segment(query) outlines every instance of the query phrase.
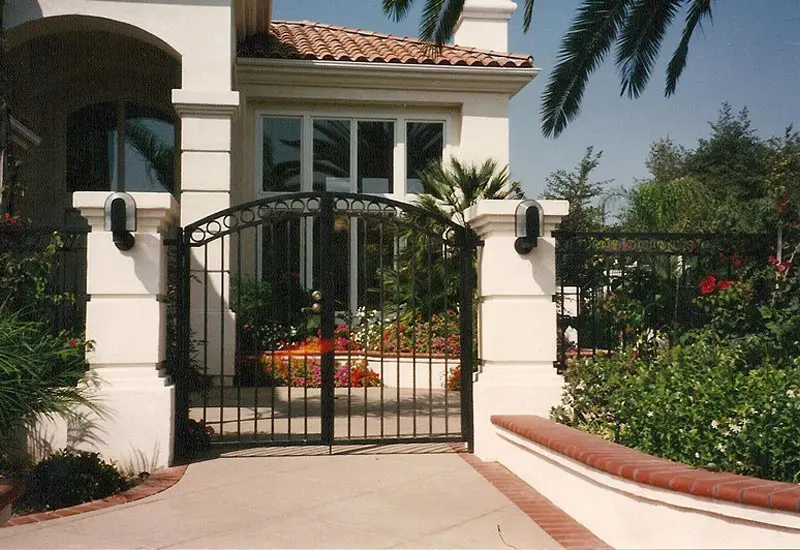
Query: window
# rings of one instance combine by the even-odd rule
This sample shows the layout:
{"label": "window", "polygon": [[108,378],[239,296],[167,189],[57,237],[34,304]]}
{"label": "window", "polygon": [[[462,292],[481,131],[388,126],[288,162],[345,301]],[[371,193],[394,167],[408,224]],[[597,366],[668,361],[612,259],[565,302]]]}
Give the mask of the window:
{"label": "window", "polygon": [[174,188],[175,154],[175,125],[169,116],[154,109],[129,103],[98,103],[84,108],[69,116],[67,124],[67,164],[66,179],[70,191],[143,191],[172,192]]}
{"label": "window", "polygon": [[[310,191],[331,191],[404,195],[422,191],[417,174],[432,162],[442,161],[445,144],[445,123],[439,121],[372,120],[347,118],[299,116],[266,116],[261,118],[261,167],[259,188],[261,193],[276,193]],[[396,164],[398,148],[405,141],[405,161],[398,172]],[[402,187],[397,184],[397,177],[406,182]]]}
{"label": "window", "polygon": [[266,192],[296,192],[301,190],[301,118],[264,118],[263,123],[263,165],[262,190]]}
{"label": "window", "polygon": [[[432,162],[440,162],[443,157],[445,138],[445,122],[396,119],[359,119],[340,116],[299,115],[293,116],[265,116],[260,119],[260,144],[261,170],[258,185],[259,194],[311,191],[329,191],[403,195],[422,191],[417,174]],[[337,311],[355,311],[358,305],[377,301],[373,291],[374,282],[369,274],[377,269],[381,260],[366,252],[375,248],[376,239],[389,237],[371,234],[363,224],[350,223],[347,217],[336,217],[332,246],[335,252],[333,300]],[[294,273],[307,290],[318,287],[319,270],[318,251],[312,244],[319,238],[318,222],[304,219],[294,221],[292,227],[279,235],[274,232],[262,235],[260,249],[261,276],[268,280],[282,280]],[[405,143],[405,159],[401,152]],[[384,258],[388,265],[392,258]]]}
{"label": "window", "polygon": [[442,153],[444,146],[444,126],[440,123],[418,122],[408,122],[406,128],[406,160],[407,172],[406,193],[420,193],[422,188],[418,175],[420,171],[424,170],[433,162],[440,162],[442,158]]}

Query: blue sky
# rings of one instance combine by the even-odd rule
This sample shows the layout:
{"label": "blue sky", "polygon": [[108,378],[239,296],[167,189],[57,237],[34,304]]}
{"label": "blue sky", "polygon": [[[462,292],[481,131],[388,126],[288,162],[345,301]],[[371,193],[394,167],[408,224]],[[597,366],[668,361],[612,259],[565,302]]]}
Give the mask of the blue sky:
{"label": "blue sky", "polygon": [[[715,120],[722,101],[728,101],[736,111],[747,105],[754,126],[761,136],[779,135],[790,122],[800,129],[800,0],[716,0],[713,5],[714,15],[713,24],[705,24],[704,33],[696,33],[691,45],[689,62],[674,97],[663,98],[664,70],[680,34],[680,25],[676,25],[665,38],[662,54],[648,88],[638,100],[622,99],[612,57],[594,74],[584,96],[582,113],[558,139],[546,139],[541,135],[538,115],[541,94],[555,60],[562,37],[575,13],[580,0],[536,0],[532,26],[526,35],[521,30],[522,9],[518,9],[510,24],[510,51],[533,54],[540,75],[511,101],[511,165],[513,177],[521,181],[529,195],[535,196],[542,190],[546,176],[556,169],[572,169],[590,144],[605,152],[595,179],[614,179],[614,185],[630,186],[636,179],[648,176],[644,161],[651,142],[666,135],[682,145],[693,146],[698,138],[708,136],[708,121]],[[311,20],[402,35],[416,36],[422,0],[406,21],[396,23],[383,16],[380,0],[274,0],[274,19]]]}

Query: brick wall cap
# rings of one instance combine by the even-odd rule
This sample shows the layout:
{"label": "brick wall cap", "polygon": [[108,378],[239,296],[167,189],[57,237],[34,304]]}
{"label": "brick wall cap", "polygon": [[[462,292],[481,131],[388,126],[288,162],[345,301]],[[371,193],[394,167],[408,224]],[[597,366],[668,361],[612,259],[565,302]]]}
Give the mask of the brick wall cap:
{"label": "brick wall cap", "polygon": [[495,415],[490,418],[493,424],[596,470],[633,482],[704,498],[769,509],[796,513],[800,512],[800,485],[723,472],[718,472],[692,467],[676,462],[656,457],[603,439],[597,436],[534,415]]}

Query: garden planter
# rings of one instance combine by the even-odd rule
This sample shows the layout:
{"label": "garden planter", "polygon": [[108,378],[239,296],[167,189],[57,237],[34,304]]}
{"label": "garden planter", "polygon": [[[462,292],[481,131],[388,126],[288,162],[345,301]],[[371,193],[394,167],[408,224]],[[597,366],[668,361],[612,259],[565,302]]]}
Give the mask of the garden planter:
{"label": "garden planter", "polygon": [[447,373],[460,364],[460,359],[456,358],[440,356],[417,355],[416,359],[412,354],[391,355],[385,354],[382,358],[379,353],[367,352],[369,367],[380,375],[386,387],[412,388],[440,390],[444,389],[444,385],[447,378]]}
{"label": "garden planter", "polygon": [[6,480],[0,480],[0,526],[4,525],[12,515],[12,506],[14,501],[23,493],[25,488],[22,483],[17,483]]}

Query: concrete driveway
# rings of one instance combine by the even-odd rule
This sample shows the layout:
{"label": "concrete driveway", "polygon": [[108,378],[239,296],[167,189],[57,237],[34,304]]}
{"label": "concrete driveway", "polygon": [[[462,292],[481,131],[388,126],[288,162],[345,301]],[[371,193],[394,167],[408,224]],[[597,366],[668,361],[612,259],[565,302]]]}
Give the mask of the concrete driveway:
{"label": "concrete driveway", "polygon": [[[230,456],[192,464],[179,484],[152,497],[100,511],[0,530],[0,548],[453,548],[562,548],[458,455],[450,453],[407,454],[339,454],[314,456],[314,449],[302,449],[295,452],[306,456]],[[266,450],[263,455],[277,454]]]}

